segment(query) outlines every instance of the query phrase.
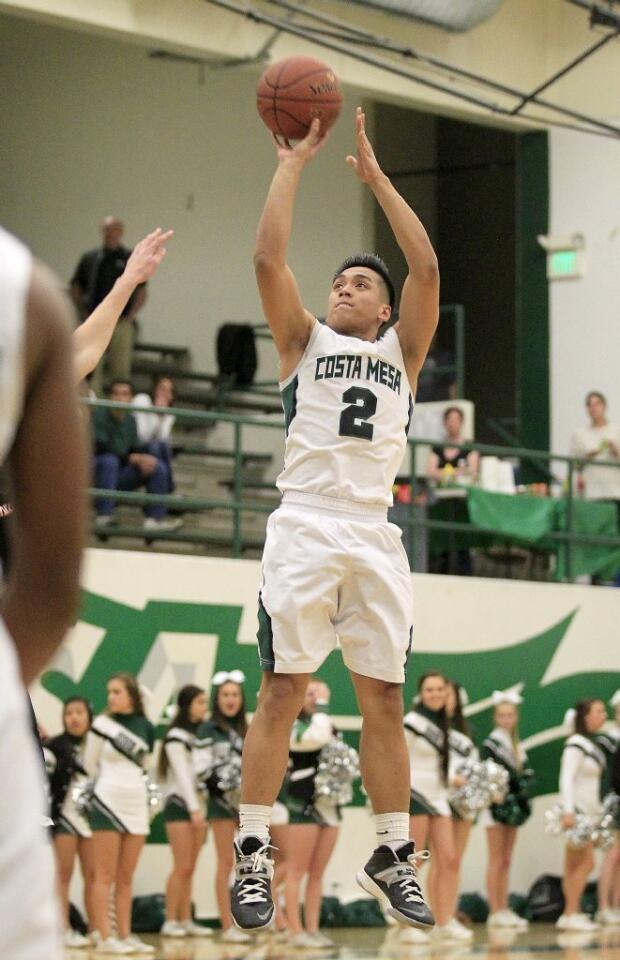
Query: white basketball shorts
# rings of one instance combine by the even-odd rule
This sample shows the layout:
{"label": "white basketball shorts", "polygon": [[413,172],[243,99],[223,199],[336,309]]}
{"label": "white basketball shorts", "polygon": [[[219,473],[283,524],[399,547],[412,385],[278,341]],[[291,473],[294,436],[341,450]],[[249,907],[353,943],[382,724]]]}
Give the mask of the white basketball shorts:
{"label": "white basketball shorts", "polygon": [[354,673],[392,683],[404,683],[407,659],[411,648],[413,606],[411,576],[399,528],[387,521],[385,508],[365,509],[335,500],[334,507],[324,504],[325,498],[295,494],[293,503],[288,492],[284,502],[269,518],[262,567],[263,579],[259,597],[259,648],[261,668],[280,673],[314,673],[333,649],[340,645],[345,665]]}
{"label": "white basketball shorts", "polygon": [[59,960],[63,955],[60,942],[60,918],[56,894],[54,857],[50,841],[42,824],[45,808],[42,762],[37,755],[26,707],[26,694],[19,675],[15,649],[4,624],[0,619],[0,768],[5,778],[4,788],[0,792],[0,959],[5,960]]}

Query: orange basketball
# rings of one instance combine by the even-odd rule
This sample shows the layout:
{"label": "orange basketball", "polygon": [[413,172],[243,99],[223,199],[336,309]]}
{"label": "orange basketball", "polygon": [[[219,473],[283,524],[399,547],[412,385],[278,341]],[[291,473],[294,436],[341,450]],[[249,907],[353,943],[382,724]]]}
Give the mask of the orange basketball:
{"label": "orange basketball", "polygon": [[285,139],[298,140],[305,137],[313,119],[318,117],[321,122],[321,130],[324,134],[333,124],[339,115],[342,104],[342,95],[338,78],[328,65],[314,58],[303,56],[294,56],[271,65],[262,75],[257,85],[257,109],[263,121],[272,132]]}

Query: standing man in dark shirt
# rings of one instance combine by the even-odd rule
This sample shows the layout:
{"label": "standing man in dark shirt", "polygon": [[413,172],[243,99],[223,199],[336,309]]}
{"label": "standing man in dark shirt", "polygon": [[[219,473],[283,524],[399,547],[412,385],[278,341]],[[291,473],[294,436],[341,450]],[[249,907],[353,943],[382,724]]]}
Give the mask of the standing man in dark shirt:
{"label": "standing man in dark shirt", "polygon": [[[79,261],[71,281],[71,294],[82,320],[88,316],[110,292],[116,281],[123,273],[132,251],[122,244],[124,224],[118,217],[108,216],[101,223],[103,246],[84,253]],[[134,332],[134,320],[146,300],[146,286],[142,283],[134,292],[124,308],[111,340],[108,352],[110,377],[113,379],[130,377]],[[100,394],[103,376],[103,360],[93,375],[93,389]]]}
{"label": "standing man in dark shirt", "polygon": [[[133,413],[124,409],[96,408],[93,417],[93,424],[95,444],[95,484],[98,489],[132,491],[144,485],[149,494],[166,495],[170,489],[170,471],[167,463],[148,452],[148,444],[141,444],[138,437],[136,421]],[[150,505],[145,507],[145,529],[156,530],[173,530],[181,525],[181,519],[167,519],[165,505]],[[108,497],[97,500],[97,528],[104,528],[112,522],[115,501]],[[111,385],[109,400],[130,404],[133,397],[132,385],[127,381],[118,380]]]}

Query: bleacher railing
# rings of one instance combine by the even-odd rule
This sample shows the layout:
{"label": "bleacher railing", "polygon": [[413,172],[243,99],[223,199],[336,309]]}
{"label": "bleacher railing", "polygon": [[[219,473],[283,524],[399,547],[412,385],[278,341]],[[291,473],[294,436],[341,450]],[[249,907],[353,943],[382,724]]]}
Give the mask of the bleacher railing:
{"label": "bleacher railing", "polygon": [[[102,496],[121,504],[132,504],[139,507],[164,503],[172,511],[193,512],[215,509],[231,511],[233,518],[232,537],[220,536],[219,540],[205,530],[149,530],[139,526],[117,525],[96,531],[98,536],[139,538],[147,541],[156,540],[195,543],[229,543],[232,557],[240,558],[246,548],[260,549],[263,539],[244,537],[243,516],[249,513],[271,513],[276,503],[252,499],[246,487],[244,473],[244,431],[257,427],[284,431],[284,420],[277,420],[272,417],[229,414],[218,412],[133,405],[104,400],[84,400],[87,406],[175,416],[179,422],[204,424],[205,428],[223,422],[233,426],[233,446],[231,453],[233,465],[232,498],[209,498],[116,491],[89,488],[88,494],[92,501]],[[482,444],[471,442],[459,445],[463,452],[476,451],[481,455],[525,461],[539,465],[557,463],[564,465],[565,475],[563,484],[566,507],[566,529],[550,533],[546,539],[565,546],[565,582],[572,582],[574,578],[573,550],[577,546],[602,546],[620,550],[620,535],[612,537],[579,532],[575,528],[576,473],[590,461],[528,448]],[[416,448],[434,446],[438,444],[437,438],[417,438],[408,440],[411,449],[411,470],[405,481],[410,483],[412,493],[406,518],[400,519],[410,559],[414,554],[415,530],[442,530],[453,534],[466,533],[490,536],[490,531],[471,523],[417,516],[415,497],[421,478],[416,475]],[[620,470],[620,460],[596,460],[595,466],[608,466]],[[275,486],[267,484],[265,488],[277,493]],[[208,456],[209,448],[205,443],[204,453]]]}

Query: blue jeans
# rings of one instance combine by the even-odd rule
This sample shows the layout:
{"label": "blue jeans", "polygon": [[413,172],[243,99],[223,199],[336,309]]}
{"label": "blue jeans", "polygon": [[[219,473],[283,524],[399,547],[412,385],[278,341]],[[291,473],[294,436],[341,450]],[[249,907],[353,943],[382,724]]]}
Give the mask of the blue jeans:
{"label": "blue jeans", "polygon": [[[117,455],[110,453],[102,453],[95,456],[95,484],[97,488],[124,491],[133,491],[145,484],[147,493],[163,495],[170,491],[170,471],[166,464],[159,459],[153,473],[145,478],[136,467],[129,464],[122,464],[120,459]],[[115,501],[107,498],[102,498],[96,501],[96,511],[99,516],[110,515],[114,512]],[[149,505],[144,508],[144,512],[147,517],[158,519],[165,517],[167,512],[165,506],[159,505]]]}

